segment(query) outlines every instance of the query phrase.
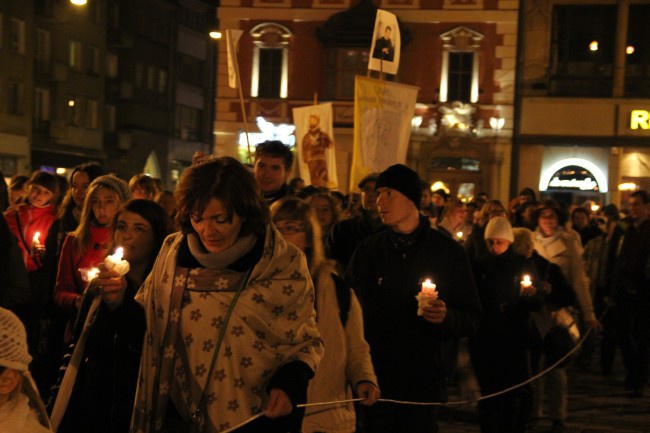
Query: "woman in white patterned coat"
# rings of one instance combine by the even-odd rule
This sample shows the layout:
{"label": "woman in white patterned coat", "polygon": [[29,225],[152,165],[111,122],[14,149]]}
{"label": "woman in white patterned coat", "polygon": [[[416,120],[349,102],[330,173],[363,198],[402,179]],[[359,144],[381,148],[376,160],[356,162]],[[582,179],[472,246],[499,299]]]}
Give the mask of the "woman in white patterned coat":
{"label": "woman in white patterned coat", "polygon": [[135,298],[144,305],[147,326],[132,428],[133,433],[172,432],[295,432],[299,431],[302,414],[295,406],[305,401],[308,382],[313,376],[324,349],[315,322],[313,286],[303,253],[282,238],[272,225],[253,176],[236,159],[223,157],[193,166],[184,173],[177,190],[178,217],[182,232],[170,235],[163,245],[152,271]]}

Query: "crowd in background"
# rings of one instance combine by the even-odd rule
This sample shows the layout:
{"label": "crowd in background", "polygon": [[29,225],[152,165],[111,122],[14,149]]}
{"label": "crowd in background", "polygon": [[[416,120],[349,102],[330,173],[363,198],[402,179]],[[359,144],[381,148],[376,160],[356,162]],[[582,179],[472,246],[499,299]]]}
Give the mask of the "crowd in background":
{"label": "crowd in background", "polygon": [[[408,401],[446,401],[448,383],[455,381],[462,398],[471,399],[513,387],[513,391],[478,403],[481,432],[525,432],[544,416],[552,420],[552,432],[562,433],[567,415],[567,362],[557,363],[585,332],[591,332],[572,362],[610,374],[617,349],[623,357],[631,397],[644,397],[650,359],[650,196],[642,190],[631,193],[623,209],[591,202],[571,205],[543,198],[527,187],[511,200],[505,202],[481,192],[466,202],[419,179],[416,173],[399,163],[380,173],[370,173],[347,195],[292,179],[293,153],[279,141],[258,144],[254,166],[246,167],[234,159],[197,156],[174,192],[162,189],[160,180],[138,173],[126,182],[91,162],[75,167],[68,178],[42,171],[12,177],[9,185],[0,185],[0,326],[22,335],[16,317],[24,324],[25,343],[9,354],[0,340],[0,378],[19,370],[14,389],[0,388],[0,428],[12,411],[22,410],[25,428],[1,431],[36,431],[34,423],[51,428],[37,397],[41,395],[55,432],[187,431],[191,424],[206,432],[229,430],[249,416],[266,415],[233,431],[298,432],[436,432],[436,408],[383,406],[379,396]],[[433,275],[441,298],[419,307],[414,298],[425,276]],[[124,274],[108,266],[104,260],[120,246],[130,266]],[[347,400],[361,396],[361,408],[349,402],[323,408],[297,409],[298,403]],[[556,368],[531,385],[515,387],[551,365]]]}

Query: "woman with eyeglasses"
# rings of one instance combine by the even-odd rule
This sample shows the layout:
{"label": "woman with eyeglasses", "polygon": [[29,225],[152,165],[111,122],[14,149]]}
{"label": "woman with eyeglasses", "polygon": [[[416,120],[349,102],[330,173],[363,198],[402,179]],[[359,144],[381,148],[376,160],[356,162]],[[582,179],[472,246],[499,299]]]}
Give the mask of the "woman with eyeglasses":
{"label": "woman with eyeglasses", "polygon": [[[313,209],[307,202],[295,197],[288,197],[275,202],[271,207],[273,223],[285,239],[305,253],[316,292],[316,310],[318,318],[318,327],[327,349],[315,377],[310,383],[308,393],[308,403],[316,402],[348,400],[352,398],[351,384],[357,396],[365,399],[360,403],[368,406],[375,403],[380,394],[370,355],[369,347],[364,338],[361,307],[354,293],[337,274],[335,261],[325,259],[321,235],[321,227]],[[354,407],[352,403],[346,403],[319,407],[307,408],[302,427],[302,433],[329,432],[353,433],[356,429]]]}
{"label": "woman with eyeglasses", "polygon": [[191,431],[218,432],[235,428],[237,432],[299,432],[303,413],[295,407],[305,401],[308,381],[312,378],[324,350],[315,319],[313,286],[305,258],[298,248],[284,239],[270,222],[269,213],[253,176],[236,158],[224,157],[200,162],[185,171],[176,190],[177,216],[182,231],[169,236],[163,244],[151,273],[135,297],[144,306],[147,325],[131,431],[150,433],[162,431],[187,432]]}

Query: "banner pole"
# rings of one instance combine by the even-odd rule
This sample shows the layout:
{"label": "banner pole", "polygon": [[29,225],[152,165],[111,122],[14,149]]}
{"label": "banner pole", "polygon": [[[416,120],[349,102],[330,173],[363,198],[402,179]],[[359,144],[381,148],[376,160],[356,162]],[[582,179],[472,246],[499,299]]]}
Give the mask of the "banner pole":
{"label": "banner pole", "polygon": [[233,62],[237,83],[238,93],[243,120],[244,126],[247,145],[248,158],[251,163],[254,163],[252,154],[251,149],[249,135],[249,130],[246,111],[243,96],[243,90],[241,85],[241,81],[237,53],[233,44],[232,38],[228,38],[227,42],[228,42],[230,50],[233,55]]}

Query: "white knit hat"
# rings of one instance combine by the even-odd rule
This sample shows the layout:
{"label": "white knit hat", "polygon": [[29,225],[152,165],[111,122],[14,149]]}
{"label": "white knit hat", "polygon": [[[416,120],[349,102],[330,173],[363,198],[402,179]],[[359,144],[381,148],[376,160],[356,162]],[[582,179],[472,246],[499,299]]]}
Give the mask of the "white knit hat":
{"label": "white knit hat", "polygon": [[496,238],[503,239],[512,243],[514,241],[514,237],[512,227],[508,219],[502,216],[498,216],[490,219],[485,229],[484,239]]}
{"label": "white knit hat", "polygon": [[26,333],[25,327],[17,316],[9,310],[0,307],[0,366],[2,366],[24,372],[28,370],[28,366],[32,359],[28,351]]}

